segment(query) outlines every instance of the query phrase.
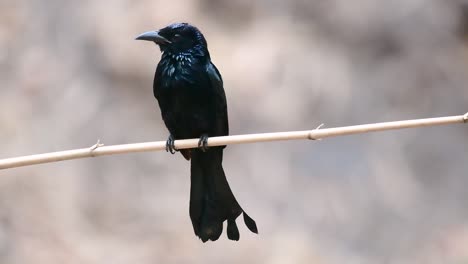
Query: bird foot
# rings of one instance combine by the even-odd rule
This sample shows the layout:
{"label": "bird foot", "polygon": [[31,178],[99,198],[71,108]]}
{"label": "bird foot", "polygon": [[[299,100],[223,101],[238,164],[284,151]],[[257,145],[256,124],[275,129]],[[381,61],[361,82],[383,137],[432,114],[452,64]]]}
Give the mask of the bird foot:
{"label": "bird foot", "polygon": [[166,152],[171,152],[169,153],[174,154],[179,151],[178,148],[177,150],[174,144],[175,140],[173,135],[171,133],[168,138],[166,142]]}
{"label": "bird foot", "polygon": [[198,143],[198,147],[204,152],[206,152],[208,149],[208,145],[207,147],[208,141],[208,135],[206,134],[202,134],[200,138]]}

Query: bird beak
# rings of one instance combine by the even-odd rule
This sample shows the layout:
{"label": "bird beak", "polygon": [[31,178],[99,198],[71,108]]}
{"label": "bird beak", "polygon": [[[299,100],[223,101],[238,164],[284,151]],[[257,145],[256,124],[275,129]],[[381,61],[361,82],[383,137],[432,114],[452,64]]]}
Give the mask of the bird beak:
{"label": "bird beak", "polygon": [[157,44],[169,44],[172,42],[170,41],[159,34],[159,31],[150,31],[143,33],[135,38],[137,39],[135,40],[141,40],[152,41],[156,43]]}

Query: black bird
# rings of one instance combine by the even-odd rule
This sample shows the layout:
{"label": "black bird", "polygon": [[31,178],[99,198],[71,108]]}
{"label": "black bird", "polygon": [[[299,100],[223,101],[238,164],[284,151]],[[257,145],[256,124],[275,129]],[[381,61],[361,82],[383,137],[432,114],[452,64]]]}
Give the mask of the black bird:
{"label": "black bird", "polygon": [[161,59],[157,66],[153,86],[153,92],[159,104],[164,122],[170,133],[165,149],[173,154],[177,150],[174,146],[174,140],[178,139],[199,138],[199,148],[179,150],[186,160],[191,160],[191,183],[189,212],[195,234],[204,242],[208,240],[216,241],[220,236],[223,229],[223,222],[227,219],[227,237],[232,240],[239,240],[239,233],[235,220],[242,213],[246,225],[253,233],[258,233],[255,221],[247,215],[239,205],[230,188],[222,166],[223,150],[226,146],[213,147],[207,148],[207,138],[213,136],[224,136],[229,134],[227,106],[223,83],[220,73],[211,60],[206,41],[202,33],[195,27],[186,23],[175,23],[156,31],[145,32],[135,39],[155,42],[159,46],[162,53]]}

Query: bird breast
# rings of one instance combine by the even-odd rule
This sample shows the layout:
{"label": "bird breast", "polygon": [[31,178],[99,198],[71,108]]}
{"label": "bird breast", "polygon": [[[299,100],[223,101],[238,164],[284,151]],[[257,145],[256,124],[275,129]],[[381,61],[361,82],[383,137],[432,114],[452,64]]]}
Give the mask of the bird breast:
{"label": "bird breast", "polygon": [[186,54],[182,53],[176,54],[165,53],[162,58],[163,66],[163,70],[164,69],[162,73],[164,77],[171,78],[177,77],[179,75],[184,75],[189,74],[190,70],[192,67],[193,58],[190,54]]}

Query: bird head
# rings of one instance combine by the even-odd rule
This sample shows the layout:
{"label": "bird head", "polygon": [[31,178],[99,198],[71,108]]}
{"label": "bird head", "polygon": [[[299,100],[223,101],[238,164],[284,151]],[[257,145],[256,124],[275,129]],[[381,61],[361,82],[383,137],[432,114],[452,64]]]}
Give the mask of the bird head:
{"label": "bird head", "polygon": [[158,45],[162,52],[166,52],[171,54],[192,53],[199,53],[201,56],[208,55],[207,43],[202,33],[195,27],[187,23],[175,23],[159,30],[146,32],[136,37],[136,40],[141,40],[152,41]]}

